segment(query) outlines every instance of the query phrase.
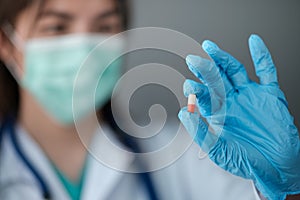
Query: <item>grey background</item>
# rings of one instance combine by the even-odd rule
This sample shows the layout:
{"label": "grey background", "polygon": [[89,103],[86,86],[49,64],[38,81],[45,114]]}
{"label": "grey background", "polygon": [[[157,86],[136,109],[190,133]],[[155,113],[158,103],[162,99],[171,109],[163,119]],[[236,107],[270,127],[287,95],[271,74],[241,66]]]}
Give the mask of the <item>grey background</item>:
{"label": "grey background", "polygon": [[[252,33],[256,33],[260,35],[268,46],[271,52],[278,71],[280,86],[285,93],[289,103],[289,107],[294,117],[297,125],[299,128],[300,112],[300,94],[299,89],[300,83],[299,74],[300,70],[299,61],[300,55],[299,51],[300,39],[300,0],[289,0],[285,1],[279,0],[235,0],[229,0],[225,1],[217,0],[132,0],[131,4],[133,9],[131,24],[131,28],[140,27],[151,26],[168,28],[176,30],[188,35],[201,43],[203,40],[208,39],[215,41],[219,46],[232,54],[244,64],[251,78],[257,81],[248,48],[248,38]],[[136,98],[132,98],[131,104],[132,116],[136,121],[147,121],[147,110],[150,105],[159,101],[167,109],[168,115],[175,116],[179,109],[179,106],[170,92],[166,92],[166,89],[158,86],[148,86],[142,88],[136,92]],[[191,73],[185,67],[184,60],[164,52],[145,50],[145,51],[133,53],[129,58],[128,66],[132,67],[143,63],[156,62],[168,65],[173,67],[181,73],[190,78],[192,77]],[[148,97],[158,97],[153,103],[153,98]]]}

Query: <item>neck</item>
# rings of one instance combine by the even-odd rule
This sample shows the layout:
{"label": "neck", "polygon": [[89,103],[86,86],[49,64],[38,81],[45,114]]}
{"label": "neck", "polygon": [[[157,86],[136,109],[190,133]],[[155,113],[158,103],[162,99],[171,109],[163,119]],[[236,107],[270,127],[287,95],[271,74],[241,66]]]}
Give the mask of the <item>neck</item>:
{"label": "neck", "polygon": [[[38,144],[53,164],[60,170],[69,178],[74,181],[78,180],[81,174],[81,170],[84,164],[87,152],[84,145],[85,144],[88,144],[92,137],[95,129],[91,127],[95,126],[86,125],[86,133],[83,138],[78,135],[75,125],[64,126],[58,123],[49,116],[40,106],[28,92],[23,90],[21,93],[21,97],[19,119],[19,123]],[[82,140],[85,140],[83,144]]]}

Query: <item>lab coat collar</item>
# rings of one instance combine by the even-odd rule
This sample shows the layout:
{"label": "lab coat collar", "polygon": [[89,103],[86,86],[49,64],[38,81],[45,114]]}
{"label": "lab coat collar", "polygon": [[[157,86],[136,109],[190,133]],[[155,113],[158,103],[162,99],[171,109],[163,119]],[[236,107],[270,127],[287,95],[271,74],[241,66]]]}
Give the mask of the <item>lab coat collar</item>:
{"label": "lab coat collar", "polygon": [[[107,126],[103,127],[102,131],[98,130],[91,145],[89,149],[88,170],[84,186],[82,195],[82,199],[109,199],[109,196],[113,191],[120,180],[124,174],[120,171],[123,171],[130,167],[134,160],[134,156],[131,154],[127,154],[119,153],[118,147],[126,151],[126,147],[116,138],[112,130]],[[112,142],[109,144],[106,142]]]}
{"label": "lab coat collar", "polygon": [[[20,125],[16,125],[16,137],[18,137],[18,142],[19,140],[20,147],[23,151],[24,154],[27,158],[29,162],[33,164],[38,172],[40,173],[44,181],[46,181],[47,186],[50,191],[52,199],[69,199],[68,195],[64,189],[64,187],[56,175],[51,165],[51,163],[44,152],[42,151],[40,147],[29,135]],[[32,177],[35,178],[37,177]]]}
{"label": "lab coat collar", "polygon": [[[112,158],[118,168],[125,169],[133,163],[135,157],[128,154],[125,157],[124,154],[120,155],[113,152],[108,151],[104,145],[104,139],[107,139],[108,134],[113,144],[122,148],[126,149],[117,139],[114,135],[112,130],[104,126],[105,134],[101,133],[104,131],[97,130],[95,134],[93,142],[88,150],[89,152],[87,162],[88,162],[86,170],[87,170],[82,190],[81,197],[82,200],[99,199],[106,199],[118,183],[124,174],[105,163],[105,159]],[[62,184],[59,180],[54,171],[48,158],[38,145],[21,126],[17,126],[16,130],[18,139],[20,141],[20,145],[28,159],[36,168],[44,178],[50,190],[53,199],[70,199]],[[101,160],[101,153],[105,153],[105,157]],[[114,154],[107,155],[111,153]]]}

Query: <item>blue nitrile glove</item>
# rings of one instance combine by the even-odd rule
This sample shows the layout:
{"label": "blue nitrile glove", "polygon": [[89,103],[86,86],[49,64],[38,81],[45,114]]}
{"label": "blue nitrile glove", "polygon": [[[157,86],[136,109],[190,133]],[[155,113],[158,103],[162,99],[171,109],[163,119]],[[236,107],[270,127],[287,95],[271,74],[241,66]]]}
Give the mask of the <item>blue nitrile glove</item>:
{"label": "blue nitrile glove", "polygon": [[287,102],[283,93],[280,89],[277,80],[276,70],[269,52],[261,38],[256,35],[252,35],[249,40],[249,45],[257,76],[261,79],[259,84],[250,80],[243,65],[227,53],[218,48],[215,44],[209,41],[205,41],[202,46],[214,62],[195,56],[187,56],[187,63],[190,70],[204,83],[202,84],[187,79],[184,85],[184,95],[196,94],[200,114],[187,112],[187,108],[183,108],[179,114],[179,118],[195,140],[209,156],[212,161],[225,170],[233,174],[244,178],[253,180],[258,190],[267,198],[273,200],[284,200],[288,194],[300,194],[300,145],[299,134],[287,107]]}

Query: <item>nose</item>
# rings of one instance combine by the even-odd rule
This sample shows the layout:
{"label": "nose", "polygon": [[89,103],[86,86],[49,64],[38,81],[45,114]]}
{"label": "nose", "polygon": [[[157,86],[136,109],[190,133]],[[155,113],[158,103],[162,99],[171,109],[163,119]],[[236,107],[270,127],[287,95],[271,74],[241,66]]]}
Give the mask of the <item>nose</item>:
{"label": "nose", "polygon": [[75,33],[91,33],[93,29],[92,28],[88,20],[84,19],[85,18],[81,18],[77,20],[76,19],[74,23],[73,22],[72,32]]}

